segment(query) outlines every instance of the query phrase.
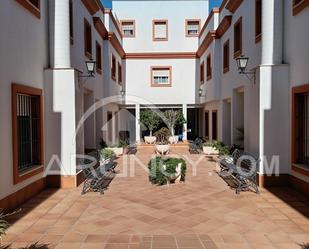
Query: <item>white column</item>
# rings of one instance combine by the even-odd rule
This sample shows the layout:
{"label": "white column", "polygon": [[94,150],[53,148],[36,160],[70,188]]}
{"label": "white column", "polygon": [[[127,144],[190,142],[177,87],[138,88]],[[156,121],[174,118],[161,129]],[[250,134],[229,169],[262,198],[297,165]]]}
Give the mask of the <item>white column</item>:
{"label": "white column", "polygon": [[[187,124],[186,122],[183,126],[183,141],[186,141],[187,139]],[[183,104],[182,107],[182,112],[185,119],[187,122],[187,104]]]}
{"label": "white column", "polygon": [[51,68],[71,68],[70,57],[70,37],[69,0],[49,0],[50,8],[50,38]]}
{"label": "white column", "polygon": [[141,105],[137,104],[135,106],[135,114],[136,130],[136,143],[140,143],[140,139],[141,141],[140,136],[140,106]]}
{"label": "white column", "polygon": [[262,28],[263,32],[262,37],[262,62],[261,64],[265,65],[282,64],[283,54],[283,4],[282,0],[262,0]]}

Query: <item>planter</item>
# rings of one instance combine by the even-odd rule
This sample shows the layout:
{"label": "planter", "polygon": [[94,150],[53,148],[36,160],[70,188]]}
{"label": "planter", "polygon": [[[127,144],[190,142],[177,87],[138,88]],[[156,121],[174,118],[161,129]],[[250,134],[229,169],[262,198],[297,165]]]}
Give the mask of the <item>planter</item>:
{"label": "planter", "polygon": [[169,139],[168,138],[170,144],[174,144],[178,143],[179,139],[179,136],[170,136]]}
{"label": "planter", "polygon": [[155,144],[156,152],[162,155],[164,154],[168,154],[169,153],[169,149],[170,149],[169,145],[162,145],[156,144],[156,146]]}
{"label": "planter", "polygon": [[113,148],[108,148],[113,151],[114,151],[114,152],[116,155],[117,156],[123,155],[124,151],[124,149],[122,147],[118,148],[119,147],[115,147]]}
{"label": "planter", "polygon": [[156,141],[156,137],[154,136],[146,136],[144,137],[145,143],[150,144],[154,144]]}
{"label": "planter", "polygon": [[203,146],[203,153],[207,155],[218,155],[219,153],[219,151],[211,146]]}

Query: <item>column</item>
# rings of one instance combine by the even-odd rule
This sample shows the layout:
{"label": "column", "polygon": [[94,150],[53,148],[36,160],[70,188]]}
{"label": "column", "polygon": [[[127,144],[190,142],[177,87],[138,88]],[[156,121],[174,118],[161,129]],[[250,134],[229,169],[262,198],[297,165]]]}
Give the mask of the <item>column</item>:
{"label": "column", "polygon": [[70,57],[70,37],[69,0],[49,0],[50,8],[50,40],[51,68],[71,68]]}
{"label": "column", "polygon": [[140,106],[141,105],[137,104],[135,106],[135,118],[136,126],[135,124],[136,128],[136,143],[140,143]]}
{"label": "column", "polygon": [[[187,139],[187,124],[186,122],[183,126],[183,141],[186,141]],[[185,119],[187,122],[187,104],[183,104],[182,107],[182,112]]]}

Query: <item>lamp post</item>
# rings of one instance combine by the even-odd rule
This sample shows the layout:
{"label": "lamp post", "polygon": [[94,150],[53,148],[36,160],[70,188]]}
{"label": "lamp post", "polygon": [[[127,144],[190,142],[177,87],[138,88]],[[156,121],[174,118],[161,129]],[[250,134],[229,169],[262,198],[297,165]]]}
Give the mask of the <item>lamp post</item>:
{"label": "lamp post", "polygon": [[[239,73],[239,74],[243,74],[251,81],[253,80],[255,85],[256,79],[256,72],[255,70],[251,71],[246,71],[247,66],[248,64],[249,58],[242,55],[234,60],[236,60],[236,61]],[[249,75],[251,75],[254,77],[249,77]]]}

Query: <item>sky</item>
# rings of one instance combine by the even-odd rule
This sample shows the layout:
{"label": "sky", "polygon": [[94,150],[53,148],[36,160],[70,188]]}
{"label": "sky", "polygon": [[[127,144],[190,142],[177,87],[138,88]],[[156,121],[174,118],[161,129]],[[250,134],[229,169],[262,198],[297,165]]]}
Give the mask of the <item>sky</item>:
{"label": "sky", "polygon": [[[210,0],[210,10],[215,7],[219,7],[222,1],[223,0]],[[109,8],[113,7],[111,5],[111,0],[101,0],[104,6],[108,8]]]}

